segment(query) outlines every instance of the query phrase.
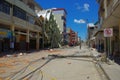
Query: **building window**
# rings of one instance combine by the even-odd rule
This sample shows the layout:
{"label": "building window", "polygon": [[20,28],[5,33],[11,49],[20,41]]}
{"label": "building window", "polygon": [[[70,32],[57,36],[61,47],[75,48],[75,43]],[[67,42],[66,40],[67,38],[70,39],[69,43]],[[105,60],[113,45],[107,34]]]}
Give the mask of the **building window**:
{"label": "building window", "polygon": [[66,22],[65,23],[64,21],[63,26],[66,27]]}
{"label": "building window", "polygon": [[0,0],[0,11],[1,11],[7,14],[10,14],[10,4],[2,0]]}
{"label": "building window", "polygon": [[22,1],[24,0],[19,0]]}
{"label": "building window", "polygon": [[21,19],[26,20],[26,12],[23,10],[15,6],[14,5],[13,11],[13,15]]}
{"label": "building window", "polygon": [[65,16],[61,16],[61,19],[65,21],[66,21],[66,20]]}
{"label": "building window", "polygon": [[27,21],[33,24],[35,23],[35,20],[33,16],[29,15],[27,15]]}

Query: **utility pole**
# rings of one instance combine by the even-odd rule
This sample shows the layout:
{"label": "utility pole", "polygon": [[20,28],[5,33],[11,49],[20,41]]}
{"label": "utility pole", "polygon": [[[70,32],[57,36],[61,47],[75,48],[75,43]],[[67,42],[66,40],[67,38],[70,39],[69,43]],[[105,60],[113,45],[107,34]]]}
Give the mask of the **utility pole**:
{"label": "utility pole", "polygon": [[42,44],[43,42],[42,46],[44,49],[44,45],[45,41],[44,43],[45,37],[45,29],[46,21],[47,13],[46,11],[44,19],[42,16],[43,20],[43,26],[42,30],[43,28],[42,32],[43,30],[42,34],[43,32],[42,38],[43,36],[43,40]]}
{"label": "utility pole", "polygon": [[80,38],[79,44],[80,50],[81,48],[81,37],[78,38]]}
{"label": "utility pole", "polygon": [[41,15],[40,18],[41,18],[43,22],[42,31],[42,48],[44,48],[44,37],[45,25],[45,17],[44,19]]}

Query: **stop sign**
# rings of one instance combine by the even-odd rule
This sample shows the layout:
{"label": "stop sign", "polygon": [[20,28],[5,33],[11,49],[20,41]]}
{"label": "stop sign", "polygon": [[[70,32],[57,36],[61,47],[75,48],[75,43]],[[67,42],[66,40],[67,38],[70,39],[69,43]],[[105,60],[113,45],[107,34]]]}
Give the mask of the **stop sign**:
{"label": "stop sign", "polygon": [[105,29],[104,30],[104,37],[112,37],[113,35],[113,29],[111,28],[107,28]]}

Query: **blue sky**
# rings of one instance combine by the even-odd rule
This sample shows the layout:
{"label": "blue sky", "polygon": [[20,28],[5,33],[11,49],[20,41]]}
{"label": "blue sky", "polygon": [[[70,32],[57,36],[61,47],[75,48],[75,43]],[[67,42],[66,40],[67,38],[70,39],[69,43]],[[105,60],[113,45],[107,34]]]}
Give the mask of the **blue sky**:
{"label": "blue sky", "polygon": [[69,27],[76,32],[78,32],[78,36],[79,36],[84,40],[86,39],[87,33],[87,26],[86,28],[87,23],[95,23],[98,19],[98,5],[96,1],[97,0],[34,0],[39,4],[40,4],[43,9],[56,8],[62,8],[66,9],[67,13],[67,27]]}

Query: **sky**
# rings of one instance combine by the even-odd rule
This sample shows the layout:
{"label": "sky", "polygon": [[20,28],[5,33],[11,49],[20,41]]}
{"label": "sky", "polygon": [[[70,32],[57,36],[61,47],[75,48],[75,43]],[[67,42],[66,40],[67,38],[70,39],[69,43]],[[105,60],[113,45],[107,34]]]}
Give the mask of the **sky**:
{"label": "sky", "polygon": [[64,8],[67,12],[67,18],[66,16],[67,23],[66,21],[67,25],[65,25],[73,30],[73,31],[78,32],[78,36],[81,37],[82,40],[85,40],[87,37],[87,24],[90,23],[96,23],[94,22],[98,21],[98,2],[97,4],[96,0],[35,0],[43,9],[58,8]]}

